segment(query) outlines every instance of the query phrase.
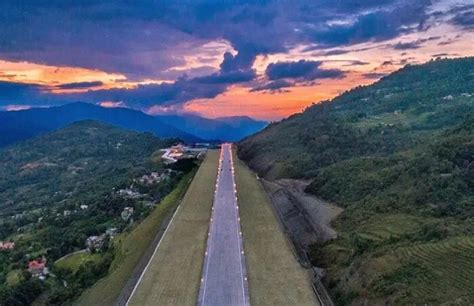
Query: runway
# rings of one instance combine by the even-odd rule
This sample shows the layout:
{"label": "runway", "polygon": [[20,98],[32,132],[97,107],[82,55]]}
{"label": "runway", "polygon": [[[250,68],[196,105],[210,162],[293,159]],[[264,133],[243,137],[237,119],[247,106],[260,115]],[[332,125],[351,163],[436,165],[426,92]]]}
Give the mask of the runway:
{"label": "runway", "polygon": [[210,223],[199,294],[198,305],[250,305],[248,285],[246,274],[245,255],[243,248],[242,236],[234,176],[231,144],[222,144],[216,188]]}

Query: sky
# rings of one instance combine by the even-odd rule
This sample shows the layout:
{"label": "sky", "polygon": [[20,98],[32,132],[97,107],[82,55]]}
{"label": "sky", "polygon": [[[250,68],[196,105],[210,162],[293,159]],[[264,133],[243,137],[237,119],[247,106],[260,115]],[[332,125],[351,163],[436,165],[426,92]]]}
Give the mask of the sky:
{"label": "sky", "polygon": [[310,105],[332,98],[355,86],[370,84],[408,64],[418,64],[440,57],[474,56],[474,0],[293,0],[232,1],[176,0],[161,1],[107,0],[103,1],[81,0],[2,0],[0,7],[0,109],[11,111],[36,107],[46,107],[81,101],[109,107],[127,107],[153,114],[172,114],[193,113],[209,118],[242,115],[265,120],[277,120],[303,110]]}

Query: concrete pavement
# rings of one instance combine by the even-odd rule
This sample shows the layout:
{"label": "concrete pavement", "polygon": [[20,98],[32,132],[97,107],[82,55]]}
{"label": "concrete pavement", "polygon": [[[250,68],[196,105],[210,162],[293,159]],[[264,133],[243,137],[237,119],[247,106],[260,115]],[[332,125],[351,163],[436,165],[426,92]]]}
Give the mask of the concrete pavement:
{"label": "concrete pavement", "polygon": [[245,256],[243,248],[242,236],[235,185],[231,144],[223,144],[221,148],[220,160],[214,200],[203,267],[202,276],[198,300],[198,305],[250,305],[248,285],[246,274]]}

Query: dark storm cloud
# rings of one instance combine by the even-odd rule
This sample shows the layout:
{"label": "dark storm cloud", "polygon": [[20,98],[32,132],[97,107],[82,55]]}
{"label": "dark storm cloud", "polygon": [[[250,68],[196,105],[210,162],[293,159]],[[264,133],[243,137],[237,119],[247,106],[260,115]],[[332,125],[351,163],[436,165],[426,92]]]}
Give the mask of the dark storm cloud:
{"label": "dark storm cloud", "polygon": [[[78,66],[123,73],[132,78],[166,76],[169,68],[185,64],[181,55],[209,41],[221,39],[227,40],[237,52],[236,56],[228,54],[222,66],[223,71],[230,69],[244,69],[250,67],[257,55],[286,51],[297,43],[324,45],[343,45],[372,40],[380,40],[394,37],[412,27],[423,23],[425,16],[424,10],[429,3],[425,1],[385,0],[332,1],[324,0],[242,2],[238,1],[134,1],[119,0],[96,1],[83,0],[74,2],[54,1],[0,1],[0,58],[14,60],[25,60],[56,65]],[[347,26],[330,26],[330,22],[346,17],[356,19],[355,23]]]}
{"label": "dark storm cloud", "polygon": [[308,81],[317,79],[332,78],[339,78],[344,76],[344,72],[340,70],[336,69],[324,69],[320,68],[322,62],[316,61],[311,61],[301,60],[296,62],[283,62],[273,63],[267,66],[265,73],[269,80],[286,79],[284,78],[296,79],[300,79]]}

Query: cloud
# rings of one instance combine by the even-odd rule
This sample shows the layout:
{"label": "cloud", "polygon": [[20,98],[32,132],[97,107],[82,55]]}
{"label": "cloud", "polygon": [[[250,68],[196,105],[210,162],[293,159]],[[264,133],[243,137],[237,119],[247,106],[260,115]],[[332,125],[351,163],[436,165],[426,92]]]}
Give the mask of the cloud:
{"label": "cloud", "polygon": [[267,91],[271,93],[278,92],[282,92],[282,88],[285,88],[293,86],[294,84],[286,80],[282,79],[278,80],[274,81],[268,82],[260,86],[255,87],[250,90],[250,92]]}
{"label": "cloud", "polygon": [[394,44],[393,47],[396,50],[402,50],[417,49],[421,47],[420,43],[417,41],[414,41],[410,42],[404,42],[406,43],[401,42]]}
{"label": "cloud", "polygon": [[273,80],[289,78],[294,79],[299,79],[308,81],[317,79],[332,78],[340,78],[344,76],[344,72],[338,69],[324,69],[320,68],[322,62],[318,61],[311,61],[302,60],[295,62],[281,62],[269,64],[266,69],[265,73],[269,80]]}
{"label": "cloud", "polygon": [[[0,55],[0,59],[15,61],[26,61],[51,65],[81,67],[119,73],[127,77],[127,81],[146,80],[175,80],[166,83],[141,85],[126,89],[97,89],[101,82],[80,82],[58,85],[58,89],[84,89],[88,91],[77,93],[50,93],[51,88],[30,84],[0,83],[0,104],[33,105],[57,104],[73,101],[122,103],[134,108],[147,108],[152,105],[171,107],[194,99],[213,98],[225,92],[231,85],[249,82],[255,87],[250,91],[277,91],[289,86],[310,84],[313,80],[344,77],[344,71],[337,69],[324,69],[320,61],[282,62],[271,64],[266,68],[264,82],[252,68],[257,56],[288,52],[296,47],[304,46],[316,56],[333,56],[381,47],[369,43],[395,39],[405,34],[426,31],[439,15],[430,14],[431,0],[365,0],[343,1],[317,0],[285,1],[272,0],[244,2],[240,1],[222,1],[218,3],[210,1],[140,1],[108,0],[100,1],[80,0],[66,3],[58,0],[45,1],[0,1]],[[461,5],[449,11],[449,22],[465,28],[472,28],[472,7]],[[419,48],[425,41],[415,40],[383,45],[400,50],[407,50]],[[359,66],[367,62],[346,60],[343,66]],[[393,64],[389,60],[382,65]]]}
{"label": "cloud", "polygon": [[350,50],[338,49],[335,49],[327,51],[321,53],[322,56],[326,56],[339,55],[346,54],[350,52]]}
{"label": "cloud", "polygon": [[22,105],[31,103],[31,100],[35,99],[41,95],[41,86],[33,84],[29,84],[19,83],[12,82],[0,81],[0,105],[10,105],[8,104]]}
{"label": "cloud", "polygon": [[342,66],[346,66],[349,67],[352,66],[362,66],[369,65],[370,63],[365,61],[355,60],[349,60],[351,61],[347,61],[347,63]]}
{"label": "cloud", "polygon": [[186,67],[186,55],[199,54],[206,57],[216,58],[222,56],[223,51],[217,54],[212,50],[200,48],[210,42],[224,42],[233,47],[237,54],[228,53],[220,68],[224,72],[250,68],[256,56],[286,51],[298,44],[332,45],[338,46],[374,40],[388,39],[416,28],[422,28],[430,1],[380,0],[333,1],[323,0],[280,1],[276,0],[248,2],[236,1],[215,2],[209,1],[126,1],[106,0],[98,2],[86,0],[79,0],[66,4],[62,1],[31,1],[23,2],[0,1],[0,11],[5,12],[0,19],[0,58],[17,61],[24,60],[60,66],[76,66],[123,73],[129,78],[138,79],[155,77],[165,79],[176,78],[176,72],[173,67]]}
{"label": "cloud", "polygon": [[474,9],[471,8],[471,10],[467,10],[459,13],[453,17],[451,21],[456,25],[469,29],[470,29],[474,28]]}
{"label": "cloud", "polygon": [[459,54],[454,53],[450,53],[442,52],[444,53],[439,53],[431,55],[432,58],[445,57],[450,57],[459,56]]}
{"label": "cloud", "polygon": [[434,36],[426,38],[415,40],[416,41],[404,42],[399,42],[390,46],[396,50],[403,50],[416,49],[421,48],[423,43],[431,41],[440,39],[442,37],[438,36]]}
{"label": "cloud", "polygon": [[242,70],[223,72],[223,71],[206,76],[195,78],[194,81],[205,84],[230,84],[246,82],[253,80],[256,76],[256,72],[252,69]]}
{"label": "cloud", "polygon": [[[117,88],[109,89],[89,90],[85,92],[73,93],[52,93],[47,91],[47,87],[39,85],[4,82],[0,82],[0,105],[5,105],[14,104],[18,105],[29,104],[33,105],[60,104],[76,101],[80,101],[92,103],[100,103],[107,102],[108,105],[114,105],[120,103],[129,107],[141,109],[148,108],[153,105],[167,105],[183,103],[194,99],[213,98],[222,93],[232,84],[250,81],[255,78],[255,71],[251,70],[244,71],[220,72],[208,76],[192,78],[182,77],[172,83],[150,84],[139,85],[134,88]],[[100,84],[96,82],[83,82],[60,85],[61,89],[85,88]]]}
{"label": "cloud", "polygon": [[104,83],[100,81],[92,81],[90,82],[78,82],[62,84],[55,87],[58,89],[82,89],[86,88],[102,86]]}
{"label": "cloud", "polygon": [[383,73],[373,72],[369,72],[371,73],[367,73],[363,74],[363,77],[370,79],[379,79],[389,74],[387,73]]}
{"label": "cloud", "polygon": [[428,0],[399,2],[399,4],[377,10],[373,10],[366,13],[359,14],[355,19],[345,23],[328,23],[322,24],[318,27],[310,27],[306,30],[306,34],[320,44],[321,47],[326,47],[348,45],[371,41],[381,41],[391,39],[403,34],[426,29],[425,25],[428,15],[425,10],[432,2]]}

